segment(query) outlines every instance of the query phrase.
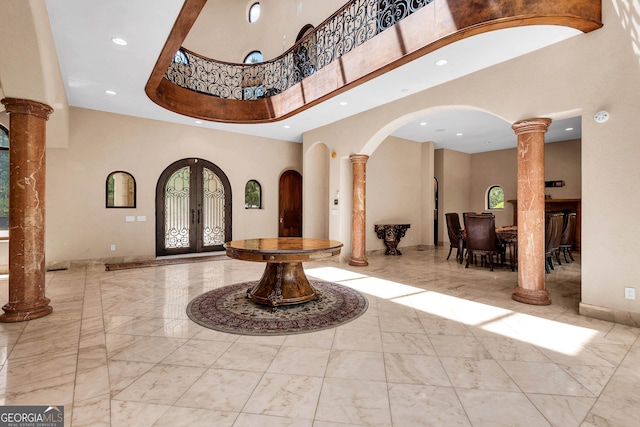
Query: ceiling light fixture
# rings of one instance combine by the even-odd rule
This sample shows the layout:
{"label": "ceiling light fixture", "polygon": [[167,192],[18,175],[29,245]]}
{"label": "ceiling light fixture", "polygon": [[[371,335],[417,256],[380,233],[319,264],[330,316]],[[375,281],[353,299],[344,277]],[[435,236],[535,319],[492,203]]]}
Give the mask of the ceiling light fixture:
{"label": "ceiling light fixture", "polygon": [[570,127],[569,127],[564,130],[566,131],[571,131],[575,129],[571,127]]}
{"label": "ceiling light fixture", "polygon": [[346,106],[348,103],[344,101],[340,102],[339,101],[339,105],[344,106]]}
{"label": "ceiling light fixture", "polygon": [[286,129],[289,129],[290,127],[290,125],[284,125],[285,130]]}
{"label": "ceiling light fixture", "polygon": [[116,45],[124,46],[128,45],[128,42],[124,39],[117,37],[115,37],[111,39],[113,43],[118,44]]}
{"label": "ceiling light fixture", "polygon": [[456,136],[461,136],[464,134],[462,133],[456,133]]}
{"label": "ceiling light fixture", "polygon": [[105,93],[109,95],[116,95],[116,92],[112,90],[106,90]]}
{"label": "ceiling light fixture", "polygon": [[602,111],[598,111],[594,116],[594,120],[598,123],[602,123],[606,122],[609,118],[609,114],[607,111],[601,110]]}
{"label": "ceiling light fixture", "polygon": [[441,59],[435,62],[436,67],[437,66],[443,66],[447,64],[449,62],[445,59]]}
{"label": "ceiling light fixture", "polygon": [[202,124],[203,122],[199,120],[196,120],[195,123],[198,124]]}
{"label": "ceiling light fixture", "polygon": [[420,126],[426,126],[427,124],[427,122],[422,122],[421,121]]}

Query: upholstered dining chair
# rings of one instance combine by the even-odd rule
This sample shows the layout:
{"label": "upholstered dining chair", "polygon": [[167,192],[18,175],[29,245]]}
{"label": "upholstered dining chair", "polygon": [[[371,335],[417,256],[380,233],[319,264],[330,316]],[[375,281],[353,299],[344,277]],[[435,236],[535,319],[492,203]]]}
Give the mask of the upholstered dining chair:
{"label": "upholstered dining chair", "polygon": [[567,263],[575,261],[571,253],[571,250],[574,243],[575,234],[577,218],[577,214],[574,212],[570,213],[566,213],[564,219],[564,227],[561,238],[559,247],[559,251],[563,251],[562,252]]}
{"label": "upholstered dining chair", "polygon": [[565,214],[557,212],[548,212],[545,216],[546,221],[545,228],[545,271],[548,273],[555,269],[554,262],[554,258],[560,263],[558,253],[562,232],[562,228]]}
{"label": "upholstered dining chair", "polygon": [[461,227],[458,213],[445,213],[447,228],[448,233],[450,242],[450,249],[448,254],[447,259],[448,260],[450,256],[453,249],[456,248],[456,260],[460,263],[462,263],[465,245]]}
{"label": "upholstered dining chair", "polygon": [[465,268],[468,268],[470,261],[477,255],[481,255],[481,261],[488,260],[491,272],[493,271],[494,263],[494,257],[499,255],[495,230],[495,215],[472,214],[468,214],[466,218],[465,233],[465,241],[467,249],[467,259]]}
{"label": "upholstered dining chair", "polygon": [[466,229],[466,220],[468,215],[474,215],[477,213],[475,212],[463,212],[463,224]]}

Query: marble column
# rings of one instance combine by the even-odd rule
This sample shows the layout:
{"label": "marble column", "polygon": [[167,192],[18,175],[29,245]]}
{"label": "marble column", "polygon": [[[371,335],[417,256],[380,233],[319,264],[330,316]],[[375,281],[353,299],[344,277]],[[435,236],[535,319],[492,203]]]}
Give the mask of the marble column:
{"label": "marble column", "polygon": [[355,266],[367,266],[368,262],[366,256],[366,165],[369,156],[360,154],[355,154],[348,157],[352,163],[353,184],[352,207],[352,252],[349,264]]}
{"label": "marble column", "polygon": [[10,117],[10,132],[9,225],[9,301],[3,306],[4,314],[0,315],[0,322],[16,322],[29,320],[46,316],[52,312],[49,299],[45,297],[45,156],[46,122],[53,109],[47,105],[38,102],[22,99],[6,98],[2,101]]}
{"label": "marble column", "polygon": [[547,305],[551,304],[549,293],[545,288],[545,229],[544,136],[552,120],[545,118],[533,118],[516,122],[512,127],[517,136],[517,171],[517,188],[518,248],[518,285],[515,289],[512,298],[517,301],[535,305]]}

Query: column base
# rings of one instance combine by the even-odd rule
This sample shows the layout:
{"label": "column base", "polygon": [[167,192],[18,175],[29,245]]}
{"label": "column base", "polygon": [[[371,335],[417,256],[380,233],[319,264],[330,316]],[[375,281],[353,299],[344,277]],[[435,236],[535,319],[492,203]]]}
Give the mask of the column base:
{"label": "column base", "polygon": [[551,305],[551,300],[549,297],[549,293],[546,289],[535,290],[527,289],[517,286],[514,291],[512,295],[512,299],[516,301],[528,304],[535,305]]}
{"label": "column base", "polygon": [[12,303],[10,301],[1,308],[6,312],[0,316],[0,322],[7,323],[12,323],[32,320],[46,316],[52,313],[53,309],[49,304],[50,300],[51,299],[46,298],[29,304]]}
{"label": "column base", "polygon": [[356,266],[367,266],[369,265],[367,260],[365,259],[359,259],[353,258],[349,261],[349,265]]}

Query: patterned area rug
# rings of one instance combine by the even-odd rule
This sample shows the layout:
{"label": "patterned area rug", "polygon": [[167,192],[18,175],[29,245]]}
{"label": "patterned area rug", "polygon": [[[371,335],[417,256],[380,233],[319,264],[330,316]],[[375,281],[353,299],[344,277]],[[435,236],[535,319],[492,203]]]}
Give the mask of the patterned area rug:
{"label": "patterned area rug", "polygon": [[314,280],[308,280],[319,296],[316,300],[294,305],[281,306],[274,308],[253,302],[247,298],[247,291],[253,288],[258,282],[244,282],[209,291],[193,299],[187,306],[187,314],[191,320],[205,327],[227,333],[246,335],[287,335],[312,332],[336,327],[354,320],[366,312],[368,305],[367,298],[355,290],[334,283]]}

